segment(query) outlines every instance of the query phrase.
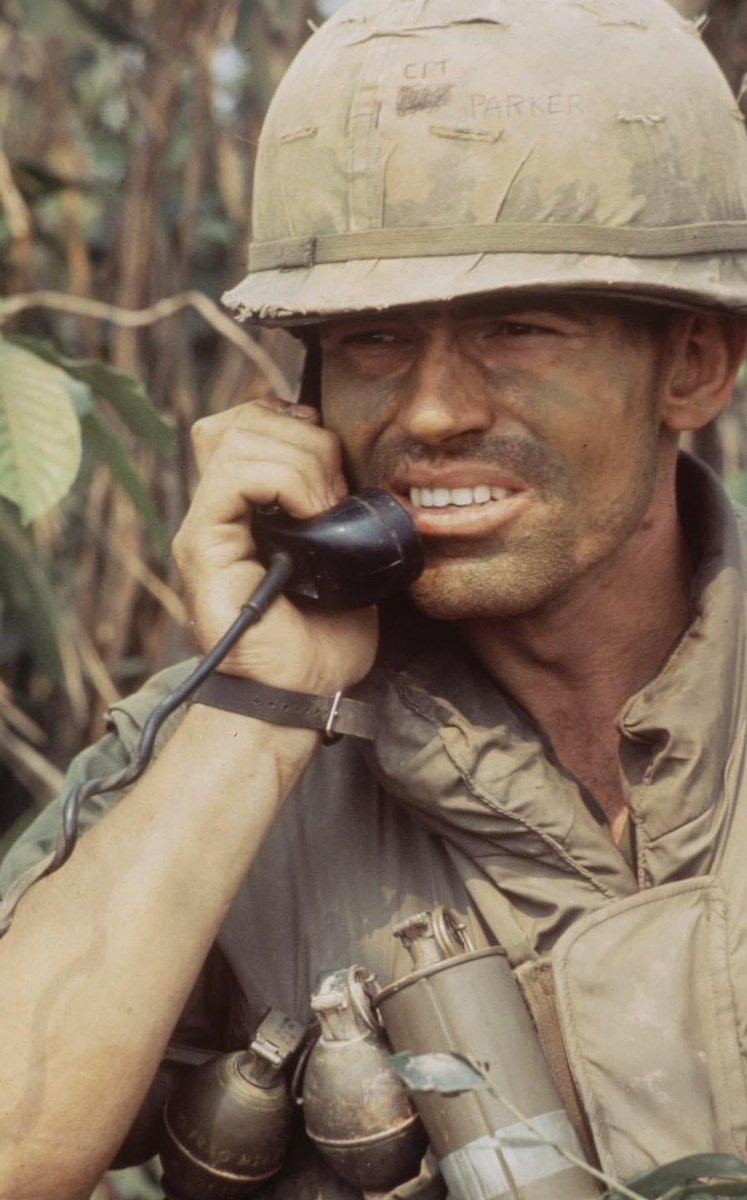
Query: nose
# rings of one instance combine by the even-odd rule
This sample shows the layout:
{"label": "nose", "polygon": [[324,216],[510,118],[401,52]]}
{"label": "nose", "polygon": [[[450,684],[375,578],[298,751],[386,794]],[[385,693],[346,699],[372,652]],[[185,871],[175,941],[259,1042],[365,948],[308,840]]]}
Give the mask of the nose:
{"label": "nose", "polygon": [[476,374],[462,355],[447,323],[440,324],[426,332],[419,345],[416,359],[401,386],[396,423],[404,435],[426,444],[439,445],[464,433],[484,431],[491,425],[492,416]]}

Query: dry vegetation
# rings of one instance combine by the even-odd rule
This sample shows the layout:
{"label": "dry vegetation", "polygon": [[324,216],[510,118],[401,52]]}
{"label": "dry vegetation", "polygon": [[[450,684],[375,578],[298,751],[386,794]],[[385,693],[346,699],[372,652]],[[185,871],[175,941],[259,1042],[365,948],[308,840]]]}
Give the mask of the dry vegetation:
{"label": "dry vegetation", "polygon": [[[313,0],[5,0],[0,7],[0,293],[23,298],[4,331],[49,336],[65,354],[103,360],[143,379],[154,404],[177,429],[177,454],[165,465],[145,440],[118,429],[137,462],[168,535],[179,523],[192,483],[188,431],[195,417],[297,380],[300,358],[294,341],[283,334],[240,331],[221,315],[215,301],[241,275],[248,235],[254,149],[265,106],[288,62],[322,15]],[[59,611],[61,664],[57,673],[45,668],[38,641],[0,609],[0,850],[57,785],[61,764],[101,730],[102,713],[111,700],[184,651],[183,612],[164,547],[147,530],[128,498],[102,465],[89,458],[69,499],[32,527],[33,544],[51,579]],[[747,2],[738,0],[676,0],[678,8],[696,19],[709,7],[706,36],[744,107],[743,81],[747,67]],[[738,403],[717,431],[709,430],[697,448],[740,488],[745,462],[743,404]],[[146,310],[137,329],[125,325],[129,310]],[[23,299],[40,291],[64,294],[60,300]],[[165,311],[158,301],[183,296]]]}
{"label": "dry vegetation", "polygon": [[[294,341],[281,334],[250,335],[233,327],[214,301],[241,275],[248,236],[253,153],[265,105],[288,61],[320,18],[311,0],[282,2],[122,0],[11,0],[0,9],[0,288],[5,298],[52,290],[70,299],[30,307],[7,322],[4,330],[48,336],[68,355],[101,359],[143,379],[154,404],[177,428],[177,453],[165,466],[144,442],[124,433],[168,531],[177,526],[192,483],[188,431],[195,418],[296,379],[299,363]],[[57,779],[55,768],[100,730],[104,706],[154,668],[184,652],[182,603],[173,589],[167,557],[146,532],[132,504],[104,466],[87,463],[69,500],[33,526],[34,541],[49,558],[64,623],[62,680],[55,683],[11,621],[0,624],[3,690],[0,694],[0,831],[12,826],[27,802],[44,803]],[[150,310],[137,330],[87,313],[79,298],[92,298],[122,310]],[[175,315],[156,321],[152,305],[189,289],[188,303],[174,304]]]}
{"label": "dry vegetation", "polygon": [[[104,360],[143,379],[155,406],[177,429],[176,454],[166,465],[146,442],[118,428],[136,460],[167,532],[176,529],[193,481],[188,431],[195,418],[279,386],[294,387],[300,364],[296,343],[284,335],[234,331],[213,302],[241,275],[248,236],[253,157],[263,111],[287,63],[323,14],[307,0],[0,0],[0,295],[7,297],[55,292],[69,299],[22,301],[5,330],[49,337],[66,355]],[[37,643],[0,608],[0,852],[59,785],[61,767],[71,754],[100,732],[104,707],[153,670],[184,653],[183,611],[167,557],[107,468],[86,459],[78,482],[65,503],[34,524],[30,536],[51,581],[60,614],[61,670],[47,669]],[[747,1],[713,0],[706,36],[743,105],[747,50]],[[719,427],[701,439],[698,450],[740,487],[745,466],[744,403],[741,399]],[[157,1195],[140,1174],[121,1183],[102,1182],[99,1197]],[[705,0],[677,0],[677,6],[691,18],[703,14]],[[125,325],[128,310],[147,310],[136,329]],[[159,300],[191,293],[164,310]]]}

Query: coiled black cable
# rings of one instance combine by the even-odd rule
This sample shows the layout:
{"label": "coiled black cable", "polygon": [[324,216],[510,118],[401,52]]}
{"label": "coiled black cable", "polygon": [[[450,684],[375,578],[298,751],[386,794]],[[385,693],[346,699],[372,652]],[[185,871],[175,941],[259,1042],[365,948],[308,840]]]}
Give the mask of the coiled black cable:
{"label": "coiled black cable", "polygon": [[65,864],[72,854],[78,839],[80,810],[84,804],[95,796],[130,786],[139,779],[150,763],[158,734],[164,722],[204,681],[215,670],[238,640],[251,626],[257,623],[284,588],[293,572],[293,562],[288,554],[281,552],[272,555],[266,574],[234,622],[220,640],[203,658],[188,677],[153,709],[143,727],[135,752],[127,765],[115,773],[79,784],[70,791],[64,800],[61,827],[55,850],[42,873],[29,880],[27,886],[19,889],[2,909],[0,920],[0,938],[7,932],[20,899],[38,879],[47,877]]}

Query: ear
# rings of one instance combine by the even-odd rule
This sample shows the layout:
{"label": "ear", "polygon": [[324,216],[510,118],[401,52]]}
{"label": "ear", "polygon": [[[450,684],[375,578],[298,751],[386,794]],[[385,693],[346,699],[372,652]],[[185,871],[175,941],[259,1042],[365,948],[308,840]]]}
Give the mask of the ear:
{"label": "ear", "polygon": [[738,372],[747,351],[747,319],[727,313],[678,314],[672,321],[668,333],[669,353],[664,356],[666,363],[661,413],[663,424],[675,432],[693,431],[707,424],[720,412],[730,399]]}

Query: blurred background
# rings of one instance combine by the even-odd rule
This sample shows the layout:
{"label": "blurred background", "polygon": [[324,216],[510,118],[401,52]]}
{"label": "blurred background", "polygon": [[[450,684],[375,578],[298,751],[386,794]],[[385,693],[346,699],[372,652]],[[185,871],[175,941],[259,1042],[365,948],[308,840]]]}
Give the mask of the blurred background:
{"label": "blurred background", "polygon": [[[100,732],[106,706],[154,670],[188,652],[183,607],[169,561],[169,541],[186,507],[193,479],[188,430],[195,419],[245,399],[296,386],[301,360],[294,340],[282,333],[239,329],[219,310],[219,296],[242,275],[249,236],[252,171],[259,128],[268,100],[293,54],[340,0],[0,0],[0,660],[0,855],[59,787],[64,762]],[[675,7],[697,22],[742,106],[747,111],[747,0],[677,0]],[[730,411],[692,447],[722,474],[734,495],[747,500],[747,405],[742,384]],[[100,1197],[147,1196],[147,1175],[137,1173],[101,1183]],[[65,400],[66,432],[44,415]]]}
{"label": "blurred background", "polygon": [[[0,616],[0,853],[58,786],[60,769],[77,749],[99,733],[105,707],[157,667],[184,653],[183,612],[168,562],[169,540],[184,511],[193,480],[188,430],[197,417],[265,392],[295,386],[300,365],[297,347],[287,334],[242,332],[218,307],[220,294],[243,275],[248,239],[254,150],[266,104],[289,61],[317,23],[337,6],[329,0],[64,0],[2,0],[0,10],[0,304],[13,300],[22,311],[0,310],[0,496]],[[64,475],[63,448],[32,443],[45,414],[40,409],[25,459],[9,462],[4,449],[41,392],[63,381],[78,416],[83,441],[75,481],[50,509],[44,502],[43,455]],[[144,310],[142,325],[127,329],[121,310]],[[113,306],[115,319],[105,319],[85,297]],[[173,296],[172,316],[161,317],[151,306]],[[100,362],[115,370],[91,371]]]}
{"label": "blurred background", "polygon": [[[152,671],[188,651],[183,609],[169,562],[169,541],[184,512],[193,481],[188,429],[197,417],[269,391],[293,391],[301,368],[297,345],[286,333],[239,328],[219,308],[219,297],[242,276],[249,235],[253,161],[264,110],[286,66],[312,29],[340,5],[339,0],[0,0],[0,622],[0,854],[59,786],[61,768],[74,752],[100,733],[105,707]],[[742,106],[747,105],[747,0],[675,0],[682,14],[698,22]],[[745,495],[745,408],[741,392],[731,410],[695,447],[726,479],[733,492]],[[66,432],[57,417],[63,400],[69,412]]]}

